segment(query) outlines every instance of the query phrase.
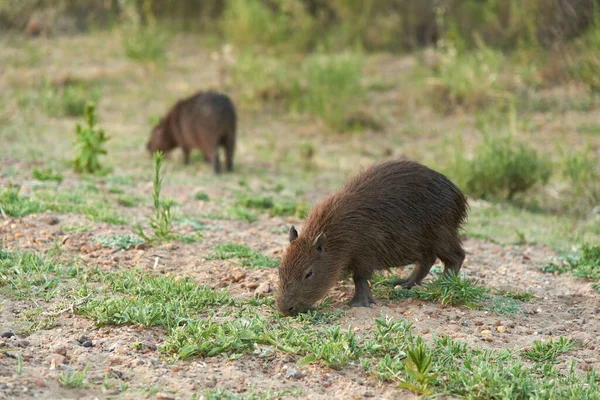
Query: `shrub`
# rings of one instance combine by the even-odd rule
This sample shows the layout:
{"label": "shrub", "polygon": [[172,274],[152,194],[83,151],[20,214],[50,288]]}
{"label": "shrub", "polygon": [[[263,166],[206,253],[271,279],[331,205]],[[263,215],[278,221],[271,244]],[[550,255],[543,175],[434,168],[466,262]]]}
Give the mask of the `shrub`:
{"label": "shrub", "polygon": [[154,27],[146,27],[124,33],[123,40],[123,47],[128,58],[138,61],[150,61],[154,62],[166,60],[166,48],[168,41],[168,37],[166,33]]}
{"label": "shrub", "polygon": [[535,149],[525,144],[515,144],[511,137],[496,137],[488,135],[485,139],[483,144],[475,150],[475,157],[470,160],[465,158],[461,153],[454,162],[451,175],[453,175],[458,185],[469,194],[484,199],[500,199],[511,200],[516,194],[524,192],[539,183],[546,184],[552,173],[552,162],[543,155],[539,155]]}
{"label": "shrub", "polygon": [[585,212],[589,212],[591,208],[600,205],[600,157],[594,155],[589,147],[585,152],[574,152],[565,156],[564,170],[564,174],[569,183],[570,197],[573,201],[576,210],[582,210]]}
{"label": "shrub", "polygon": [[365,90],[361,83],[361,77],[363,58],[359,53],[347,52],[342,54],[328,55],[317,54],[306,59],[302,66],[302,77],[305,84],[304,92],[298,94],[296,105],[299,110],[319,117],[334,129],[341,130],[347,127],[347,116],[364,100]]}
{"label": "shrub", "polygon": [[99,160],[99,156],[107,153],[104,147],[105,142],[109,139],[105,134],[104,130],[96,127],[95,104],[87,103],[85,110],[85,118],[87,126],[83,126],[78,123],[76,126],[76,151],[77,155],[74,161],[74,170],[79,173],[83,172],[94,173],[100,172],[102,168]]}

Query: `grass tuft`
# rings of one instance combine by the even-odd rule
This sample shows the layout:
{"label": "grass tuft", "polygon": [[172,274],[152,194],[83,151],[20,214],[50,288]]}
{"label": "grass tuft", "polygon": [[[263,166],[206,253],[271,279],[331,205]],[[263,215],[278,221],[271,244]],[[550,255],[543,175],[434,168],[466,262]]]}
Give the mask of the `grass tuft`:
{"label": "grass tuft", "polygon": [[226,243],[228,244],[221,244],[216,246],[214,255],[208,259],[219,259],[221,260],[235,258],[239,259],[239,264],[242,266],[254,268],[274,268],[279,266],[279,261],[263,255],[242,244]]}

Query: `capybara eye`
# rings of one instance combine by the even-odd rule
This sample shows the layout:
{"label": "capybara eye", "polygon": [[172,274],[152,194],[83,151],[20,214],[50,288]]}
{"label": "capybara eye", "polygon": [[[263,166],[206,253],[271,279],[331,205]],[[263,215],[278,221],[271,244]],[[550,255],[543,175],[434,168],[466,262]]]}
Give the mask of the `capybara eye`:
{"label": "capybara eye", "polygon": [[313,273],[313,269],[311,268],[307,274],[304,279],[307,279],[311,277]]}

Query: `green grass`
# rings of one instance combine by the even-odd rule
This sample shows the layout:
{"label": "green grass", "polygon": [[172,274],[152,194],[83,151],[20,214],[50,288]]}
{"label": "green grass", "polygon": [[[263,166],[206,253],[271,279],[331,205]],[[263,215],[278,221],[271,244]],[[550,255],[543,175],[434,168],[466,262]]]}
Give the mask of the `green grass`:
{"label": "green grass", "polygon": [[263,255],[242,244],[227,243],[225,244],[221,244],[216,246],[214,253],[209,259],[219,259],[221,260],[234,258],[239,260],[239,265],[252,268],[273,268],[279,266],[279,261]]}
{"label": "green grass", "polygon": [[537,362],[545,362],[556,363],[558,356],[567,352],[574,346],[574,343],[569,339],[561,337],[555,341],[550,340],[546,342],[538,341],[534,341],[531,349],[527,350],[523,353],[525,357]]}
{"label": "green grass", "polygon": [[547,264],[540,267],[543,272],[560,274],[568,272],[574,276],[584,278],[593,282],[592,286],[600,284],[600,246],[594,246],[585,242],[581,246],[578,252],[561,257]]}
{"label": "green grass", "polygon": [[105,144],[109,139],[105,134],[104,130],[96,126],[97,121],[95,105],[92,102],[85,105],[85,120],[86,126],[79,124],[76,125],[75,136],[76,134],[75,150],[76,156],[73,162],[74,172],[83,173],[99,173],[105,171],[100,162],[100,156],[107,154]]}
{"label": "green grass", "polygon": [[40,169],[33,167],[32,174],[33,178],[42,181],[51,181],[62,182],[63,176],[59,173],[50,168]]}
{"label": "green grass", "polygon": [[90,385],[86,382],[88,367],[90,366],[86,366],[82,371],[62,372],[58,378],[58,382],[63,386],[70,389],[84,388]]}
{"label": "green grass", "polygon": [[234,209],[247,208],[245,209],[269,210],[269,217],[282,216],[294,216],[298,218],[303,218],[308,214],[309,208],[303,200],[299,202],[288,200],[275,201],[271,196],[255,196],[243,195],[236,200],[235,207]]}
{"label": "green grass", "polygon": [[[160,326],[165,329],[165,340],[159,351],[166,357],[176,359],[221,356],[231,359],[246,357],[256,351],[256,345],[291,355],[301,364],[314,363],[340,370],[359,364],[366,375],[383,382],[390,382],[420,394],[433,393],[446,396],[480,398],[529,398],[536,397],[564,399],[598,398],[600,394],[595,371],[589,370],[581,375],[572,368],[560,373],[552,364],[573,347],[573,342],[563,338],[550,342],[534,342],[531,348],[521,352],[478,350],[446,337],[434,337],[433,343],[427,344],[412,332],[412,326],[409,322],[388,317],[376,318],[373,331],[358,334],[350,327],[330,326],[331,322],[323,321],[316,325],[307,316],[280,318],[271,314],[264,316],[267,306],[236,302],[224,291],[220,292],[185,278],[155,276],[137,268],[113,272],[79,270],[77,274],[63,275],[61,271],[78,271],[70,264],[30,253],[19,253],[2,250],[0,256],[1,291],[7,284],[12,285],[18,275],[23,273],[30,280],[36,267],[38,276],[64,276],[62,288],[81,301],[72,303],[76,314],[92,319],[97,324]],[[84,370],[62,375],[63,384],[70,387],[81,387],[87,383]],[[29,292],[28,299],[34,299],[45,291],[36,290]],[[31,282],[31,286],[43,285],[44,281]]]}
{"label": "green grass", "polygon": [[144,240],[136,236],[132,235],[115,235],[111,236],[104,236],[93,239],[100,244],[105,247],[114,247],[118,249],[126,250],[136,246],[136,245],[143,244]]}
{"label": "green grass", "polygon": [[204,192],[196,192],[194,195],[194,199],[204,201],[209,201],[210,199],[208,195]]}

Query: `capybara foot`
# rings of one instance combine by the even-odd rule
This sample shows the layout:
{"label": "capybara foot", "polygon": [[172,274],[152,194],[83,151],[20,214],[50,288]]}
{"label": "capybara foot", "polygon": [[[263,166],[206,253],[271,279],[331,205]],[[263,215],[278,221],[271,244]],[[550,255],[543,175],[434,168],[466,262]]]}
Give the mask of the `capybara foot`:
{"label": "capybara foot", "polygon": [[410,289],[416,285],[417,283],[414,281],[410,279],[404,278],[398,278],[391,280],[392,287],[399,286],[400,286],[405,289]]}
{"label": "capybara foot", "polygon": [[355,292],[354,296],[350,302],[351,307],[370,307],[370,304],[378,304],[372,295],[372,294],[366,280],[362,280],[355,283]]}

